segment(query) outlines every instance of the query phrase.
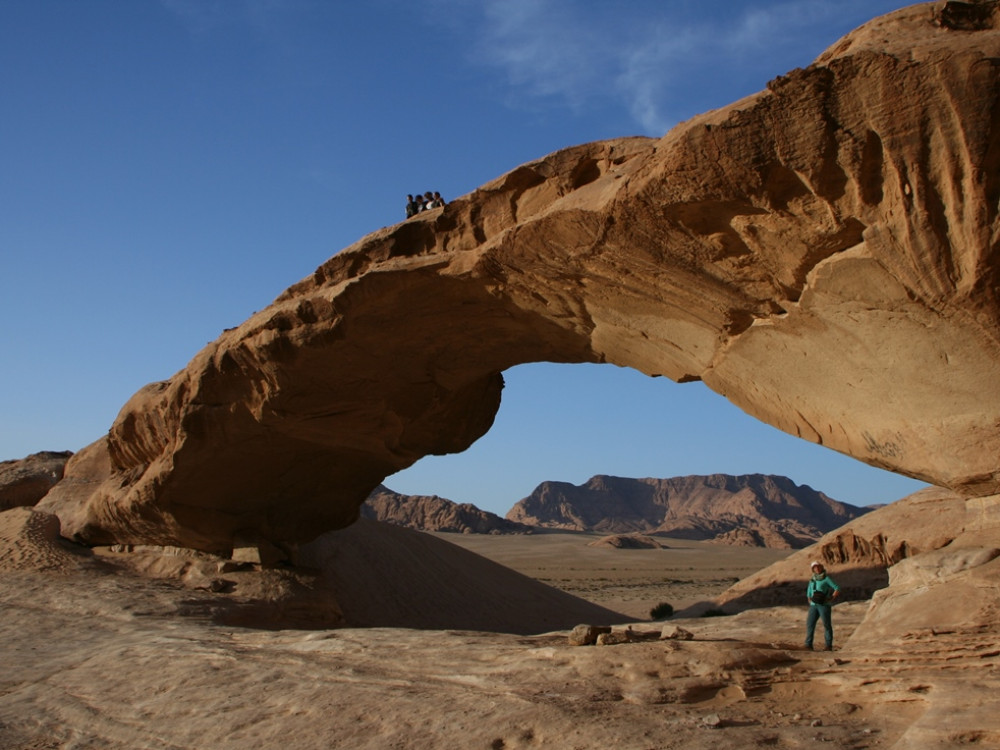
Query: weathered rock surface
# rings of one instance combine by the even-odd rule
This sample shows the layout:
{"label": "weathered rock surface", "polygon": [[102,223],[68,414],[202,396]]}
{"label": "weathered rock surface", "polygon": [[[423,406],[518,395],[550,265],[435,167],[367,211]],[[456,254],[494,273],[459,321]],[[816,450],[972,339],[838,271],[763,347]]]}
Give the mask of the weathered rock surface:
{"label": "weathered rock surface", "polygon": [[482,510],[469,503],[457,503],[437,496],[403,495],[380,485],[367,499],[360,509],[362,517],[418,530],[460,533],[528,533],[532,527],[502,518],[490,512]]}
{"label": "weathered rock surface", "polygon": [[800,486],[785,477],[761,475],[728,476],[730,475],[690,476],[667,479],[635,479],[598,475],[579,486],[563,482],[545,482],[513,507],[507,517],[512,520],[539,527],[581,531],[658,534],[680,538],[711,540],[745,546],[766,546],[776,548],[794,548],[807,546],[825,533],[864,513],[865,509],[838,502],[807,486]]}
{"label": "weathered rock surface", "polygon": [[15,507],[35,505],[63,477],[65,465],[73,452],[50,452],[46,451],[30,455],[23,459],[0,462],[0,511]]}
{"label": "weathered rock surface", "polygon": [[951,491],[938,488],[928,488],[865,515],[826,535],[814,544],[738,582],[721,596],[717,603],[729,611],[750,607],[800,605],[805,601],[805,590],[812,560],[822,561],[830,574],[841,585],[845,599],[867,599],[888,585],[893,566],[915,556],[949,547],[981,523],[973,518],[978,501],[968,500]]}
{"label": "weathered rock surface", "polygon": [[171,379],[142,389],[125,405],[106,438],[107,477],[84,490],[69,463],[67,494],[54,487],[44,503],[63,518],[64,531],[93,542],[153,542],[219,550],[247,529],[271,541],[302,541],[355,520],[359,506],[383,478],[427,455],[462,451],[490,427],[499,402],[504,369],[526,361],[607,362],[683,382],[698,379],[768,424],[868,462],[976,497],[1000,490],[1000,220],[1000,37],[997,2],[921,4],[876,20],[840,40],[809,67],[774,79],[765,91],[682,124],[660,139],[617,139],[570,148],[515,169],[457,201],[372,234],[335,256],[239,327],[225,332]]}

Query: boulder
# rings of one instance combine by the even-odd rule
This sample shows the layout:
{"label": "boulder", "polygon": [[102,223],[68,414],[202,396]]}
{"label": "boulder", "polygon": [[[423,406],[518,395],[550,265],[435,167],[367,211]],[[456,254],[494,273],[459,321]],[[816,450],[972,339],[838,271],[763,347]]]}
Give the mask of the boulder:
{"label": "boulder", "polygon": [[268,567],[273,567],[283,562],[287,562],[289,558],[288,554],[266,540],[258,538],[252,533],[248,535],[238,534],[234,536],[234,543],[231,560],[238,564],[262,565]]}
{"label": "boulder", "polygon": [[594,645],[600,636],[610,634],[613,629],[609,626],[597,626],[582,624],[574,627],[571,631],[568,638],[570,646],[575,646]]}
{"label": "boulder", "polygon": [[596,645],[600,646],[619,645],[627,643],[632,643],[638,640],[628,628],[621,630],[612,630],[611,632],[601,633],[597,636]]}
{"label": "boulder", "polygon": [[685,629],[675,625],[668,625],[663,627],[660,636],[660,640],[692,640],[694,637],[693,633]]}

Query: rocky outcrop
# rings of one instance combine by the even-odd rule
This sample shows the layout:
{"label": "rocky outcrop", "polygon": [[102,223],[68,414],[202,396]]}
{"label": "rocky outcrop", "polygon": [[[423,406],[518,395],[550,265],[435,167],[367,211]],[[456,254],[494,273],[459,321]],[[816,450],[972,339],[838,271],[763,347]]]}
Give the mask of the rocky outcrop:
{"label": "rocky outcrop", "polygon": [[997,593],[997,576],[1000,571],[1000,549],[993,545],[981,546],[961,545],[930,551],[906,559],[889,569],[889,586],[874,593],[872,609],[853,636],[858,641],[880,641],[888,638],[911,637],[921,631],[944,631],[957,629],[978,630],[994,619],[1000,599]]}
{"label": "rocky outcrop", "polygon": [[588,543],[589,547],[599,547],[617,549],[664,549],[668,546],[662,543],[654,538],[647,535],[639,534],[613,534],[601,538]]}
{"label": "rocky outcrop", "polygon": [[[809,67],[772,80],[765,91],[683,123],[660,139],[622,138],[573,147],[519,167],[466,196],[370,235],[335,256],[239,327],[225,332],[171,379],[141,389],[123,408],[104,442],[93,445],[80,482],[70,461],[66,493],[56,486],[43,502],[63,518],[65,532],[91,542],[147,542],[220,550],[246,531],[272,541],[303,541],[356,520],[361,503],[383,478],[427,455],[462,451],[489,429],[499,403],[505,368],[536,361],[612,363],[681,382],[699,380],[768,424],[870,463],[976,497],[1000,490],[1000,219],[1000,9],[992,2],[917,5],[876,20],[840,40]],[[99,482],[89,471],[103,460],[109,469]]]}
{"label": "rocky outcrop", "polygon": [[711,540],[712,542],[727,545],[741,547],[765,547],[770,546],[765,537],[761,532],[755,529],[738,528],[726,531],[719,534]]}
{"label": "rocky outcrop", "polygon": [[505,519],[468,503],[459,504],[437,496],[402,495],[380,485],[367,499],[361,508],[361,517],[419,530],[461,533],[494,534],[517,533],[527,533],[531,531],[531,527]]}
{"label": "rocky outcrop", "polygon": [[0,462],[0,511],[15,507],[35,505],[63,476],[65,466],[73,452],[52,452],[46,451],[30,455],[23,459]]}
{"label": "rocky outcrop", "polygon": [[969,523],[970,510],[966,500],[954,492],[938,488],[929,488],[873,511],[825,535],[814,544],[738,582],[721,596],[717,603],[729,611],[753,607],[803,604],[812,560],[820,560],[842,588],[847,599],[867,599],[888,585],[891,567],[913,556],[949,547],[963,533]]}
{"label": "rocky outcrop", "polygon": [[544,528],[622,533],[638,532],[732,544],[789,548],[803,547],[819,538],[822,534],[864,514],[864,509],[838,502],[807,486],[800,486],[785,477],[758,475],[733,476],[721,475],[676,477],[669,479],[634,479],[597,475],[581,486],[558,482],[544,482],[528,497],[518,502],[508,514],[508,519]]}

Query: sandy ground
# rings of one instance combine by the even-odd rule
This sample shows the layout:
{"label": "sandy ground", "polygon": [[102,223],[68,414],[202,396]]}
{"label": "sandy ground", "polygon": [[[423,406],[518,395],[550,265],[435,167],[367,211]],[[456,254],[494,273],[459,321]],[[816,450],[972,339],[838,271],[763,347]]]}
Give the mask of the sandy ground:
{"label": "sandy ground", "polygon": [[[266,631],[216,626],[198,615],[208,597],[169,585],[114,576],[97,581],[24,573],[6,577],[3,586],[3,677],[0,681],[0,747],[13,749],[70,748],[534,748],[803,747],[822,738],[837,747],[882,747],[899,735],[919,701],[918,695],[887,715],[862,703],[838,682],[836,661],[827,653],[794,651],[802,613],[773,610],[766,619],[710,618],[680,622],[697,635],[694,641],[636,643],[602,647],[569,647],[564,633],[525,637],[474,632],[366,629]],[[845,633],[861,612],[853,605],[840,617]]]}
{"label": "sandy ground", "polygon": [[[522,635],[462,630],[398,628],[282,629],[221,624],[218,616],[231,593],[193,588],[178,578],[152,580],[113,555],[89,556],[54,538],[52,522],[24,511],[0,531],[0,744],[4,750],[103,750],[406,749],[621,748],[625,750],[828,747],[909,750],[967,746],[1000,747],[993,696],[1000,685],[996,629],[915,632],[900,642],[854,646],[849,638],[868,610],[866,602],[846,603],[835,609],[838,649],[832,653],[801,649],[804,607],[777,607],[729,616],[670,620],[692,633],[691,640],[659,640],[660,623],[632,622],[633,642],[612,646],[569,646],[567,631]],[[464,539],[521,558],[521,565],[545,566],[550,578],[581,586],[598,572],[629,569],[618,578],[660,586],[684,567],[658,567],[670,552],[642,567],[632,550],[595,550],[560,535],[530,540]],[[708,591],[720,578],[711,551],[695,548],[674,555]],[[611,582],[598,586],[611,598],[633,590]],[[263,576],[259,589],[274,584],[264,571],[245,571],[245,576]],[[631,600],[636,608],[648,593]]]}
{"label": "sandy ground", "polygon": [[639,620],[648,619],[651,608],[662,602],[671,603],[676,613],[713,599],[736,582],[792,554],[794,550],[740,547],[657,537],[666,549],[618,549],[588,546],[605,535],[599,534],[555,532],[524,535],[481,535],[438,533],[434,535],[559,589]]}

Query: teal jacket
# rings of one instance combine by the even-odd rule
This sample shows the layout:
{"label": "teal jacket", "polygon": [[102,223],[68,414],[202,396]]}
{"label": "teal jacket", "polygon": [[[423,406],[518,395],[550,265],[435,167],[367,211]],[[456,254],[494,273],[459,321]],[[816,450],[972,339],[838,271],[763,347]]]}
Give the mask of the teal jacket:
{"label": "teal jacket", "polygon": [[[834,592],[840,592],[840,587],[825,573],[812,575],[807,587],[807,598],[811,604],[830,604]],[[822,602],[814,602],[813,599],[815,594],[820,594],[823,598]]]}

